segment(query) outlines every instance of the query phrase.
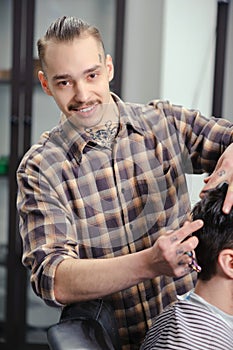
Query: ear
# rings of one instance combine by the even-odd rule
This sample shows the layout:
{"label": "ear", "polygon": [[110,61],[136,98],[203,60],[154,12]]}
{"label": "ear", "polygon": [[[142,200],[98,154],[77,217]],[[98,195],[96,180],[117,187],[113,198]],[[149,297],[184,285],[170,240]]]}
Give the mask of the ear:
{"label": "ear", "polygon": [[218,262],[221,268],[225,275],[226,275],[231,279],[233,280],[233,249],[225,249],[221,251],[218,258]]}
{"label": "ear", "polygon": [[112,58],[109,54],[107,55],[106,56],[106,65],[108,73],[109,82],[112,81],[112,80],[114,76],[114,67],[112,59]]}
{"label": "ear", "polygon": [[42,88],[47,95],[51,96],[52,94],[50,90],[48,85],[48,81],[43,71],[39,70],[41,71],[38,71],[38,78],[41,84]]}

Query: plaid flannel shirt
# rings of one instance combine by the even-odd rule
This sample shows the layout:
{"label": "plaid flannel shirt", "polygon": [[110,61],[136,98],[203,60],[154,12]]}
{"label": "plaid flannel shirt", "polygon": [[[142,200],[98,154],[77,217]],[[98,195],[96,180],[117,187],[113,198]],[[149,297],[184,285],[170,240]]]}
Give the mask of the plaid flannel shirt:
{"label": "plaid flannel shirt", "polygon": [[[29,150],[22,160],[17,172],[18,188],[18,207],[20,218],[20,231],[23,242],[23,263],[31,269],[31,281],[34,291],[49,304],[57,304],[54,295],[54,276],[57,265],[63,260],[71,257],[75,259],[90,258],[108,258],[133,253],[152,246],[160,235],[171,229],[177,229],[185,221],[190,208],[185,173],[200,173],[213,171],[219,157],[233,139],[233,125],[226,120],[204,117],[197,111],[173,105],[166,101],[153,101],[147,105],[125,103],[115,96],[121,114],[119,130],[111,149],[100,147],[94,144],[89,135],[79,133],[73,124],[63,115],[58,126],[42,135],[40,141]],[[179,279],[162,276],[146,281],[108,297],[111,301],[115,311],[122,343],[122,349],[138,349],[153,318],[176,299],[176,294],[182,294],[194,287],[196,274],[189,274]]]}

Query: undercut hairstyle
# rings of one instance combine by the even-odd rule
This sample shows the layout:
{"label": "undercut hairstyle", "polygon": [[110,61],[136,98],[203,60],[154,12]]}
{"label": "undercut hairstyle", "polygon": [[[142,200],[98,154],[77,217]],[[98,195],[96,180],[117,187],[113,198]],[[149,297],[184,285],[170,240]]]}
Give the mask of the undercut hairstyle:
{"label": "undercut hairstyle", "polygon": [[80,19],[73,17],[62,16],[64,17],[59,18],[50,25],[46,32],[44,36],[37,41],[37,45],[38,53],[39,58],[41,67],[43,71],[46,64],[45,59],[45,55],[46,47],[49,43],[51,41],[58,43],[73,41],[75,38],[92,36],[99,43],[101,48],[103,49],[103,53],[105,54],[105,50],[103,41],[100,32],[97,27],[95,27]]}
{"label": "undercut hairstyle", "polygon": [[228,183],[224,183],[214,189],[212,189],[207,192],[204,198],[195,205],[192,211],[192,216],[193,220],[200,219],[204,221],[204,226],[192,234],[198,237],[199,243],[195,250],[198,263],[203,270],[198,274],[198,278],[202,280],[209,280],[216,274],[218,257],[220,252],[225,249],[233,249],[233,210],[232,208],[229,214],[223,213],[222,209],[228,187]]}

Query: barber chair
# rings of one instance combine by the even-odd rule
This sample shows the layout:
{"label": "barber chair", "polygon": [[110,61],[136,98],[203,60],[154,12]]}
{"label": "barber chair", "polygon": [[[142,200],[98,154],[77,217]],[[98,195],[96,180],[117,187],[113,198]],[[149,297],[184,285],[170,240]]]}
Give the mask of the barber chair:
{"label": "barber chair", "polygon": [[60,319],[58,323],[49,327],[47,333],[48,343],[51,350],[90,350],[121,350],[117,326],[113,311],[110,305],[105,301],[99,299],[93,301],[74,303],[63,308]]}

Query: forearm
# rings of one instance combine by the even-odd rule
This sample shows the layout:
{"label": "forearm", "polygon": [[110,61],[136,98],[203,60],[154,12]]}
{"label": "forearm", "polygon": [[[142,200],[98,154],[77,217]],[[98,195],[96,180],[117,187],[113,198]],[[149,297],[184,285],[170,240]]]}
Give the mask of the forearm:
{"label": "forearm", "polygon": [[86,300],[99,298],[130,287],[142,281],[143,280],[151,277],[151,275],[148,271],[148,259],[150,259],[151,249],[146,249],[146,250],[136,253],[118,257],[105,259],[65,259],[57,268],[55,279],[55,296],[58,301],[63,304]]}
{"label": "forearm", "polygon": [[197,237],[189,237],[193,232],[202,227],[203,223],[200,219],[193,222],[187,223],[181,228],[171,233],[160,236],[152,247],[135,253],[113,258],[99,259],[69,259],[65,260],[58,265],[55,276],[55,283],[54,292],[57,301],[63,304],[79,301],[99,298],[126,289],[147,279],[151,279],[157,276],[162,275],[177,277],[182,276],[190,271],[189,264],[191,261],[189,256],[185,252],[194,250],[198,243]]}

